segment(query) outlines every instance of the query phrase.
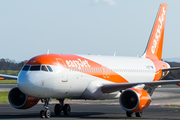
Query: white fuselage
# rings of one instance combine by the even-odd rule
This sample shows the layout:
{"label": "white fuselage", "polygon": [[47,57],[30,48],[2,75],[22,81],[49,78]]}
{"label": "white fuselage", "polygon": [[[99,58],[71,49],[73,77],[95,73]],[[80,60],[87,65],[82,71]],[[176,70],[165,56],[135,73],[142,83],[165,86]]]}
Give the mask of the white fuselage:
{"label": "white fuselage", "polygon": [[[100,64],[102,65],[102,68],[86,68],[88,72],[84,73],[85,69],[81,68],[70,68],[69,69],[65,68],[60,65],[50,65],[54,72],[45,72],[41,70],[37,71],[30,71],[32,70],[25,71],[21,70],[19,74],[18,81],[18,88],[26,94],[34,97],[43,98],[60,98],[83,99],[108,99],[119,98],[120,93],[118,92],[113,93],[109,94],[103,94],[101,91],[101,85],[114,82],[104,79],[105,78],[111,78],[113,75],[110,73],[114,72],[121,76],[130,83],[133,82],[142,82],[144,81],[149,82],[153,80],[155,76],[155,67],[152,61],[148,59],[137,58],[135,57],[101,56],[85,55],[80,55],[82,57]],[[91,75],[99,73],[104,76],[101,78]],[[108,71],[103,71],[103,66],[110,69]]]}
{"label": "white fuselage", "polygon": [[[154,80],[155,74],[155,67],[154,63],[150,60],[145,58],[144,59],[136,57],[103,56],[83,55],[79,55],[79,56],[95,62],[102,64],[101,68],[95,67],[92,68],[90,67],[86,69],[82,67],[77,66],[72,68],[63,67],[60,65],[50,65],[54,72],[46,72],[41,70],[37,71],[30,71],[32,70],[25,71],[21,70],[18,77],[18,86],[21,91],[30,96],[41,98],[61,98],[82,99],[110,99],[119,98],[120,92],[117,92],[109,94],[105,94],[101,92],[101,85],[114,82],[107,80],[113,76],[112,72],[122,77],[130,83],[133,82],[144,82],[142,81],[150,82]],[[97,77],[96,74],[102,74],[103,77]],[[108,70],[103,70],[103,67],[110,69]],[[116,83],[122,83],[120,81]],[[65,64],[65,59],[64,62]]]}

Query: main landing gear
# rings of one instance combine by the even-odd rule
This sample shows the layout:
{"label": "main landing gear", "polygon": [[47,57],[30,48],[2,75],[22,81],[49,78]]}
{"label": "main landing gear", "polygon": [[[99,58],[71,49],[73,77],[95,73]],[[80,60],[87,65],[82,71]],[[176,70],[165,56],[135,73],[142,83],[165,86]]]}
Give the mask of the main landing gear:
{"label": "main landing gear", "polygon": [[65,104],[64,106],[64,99],[59,99],[59,104],[56,104],[54,108],[54,112],[56,115],[60,115],[63,110],[64,115],[69,115],[71,110],[71,109],[69,104]]}
{"label": "main landing gear", "polygon": [[[49,101],[49,99],[45,99],[44,102],[44,110],[41,110],[40,113],[40,117],[43,118],[50,118],[51,114],[51,113],[48,107]],[[43,102],[43,101],[42,100],[42,102]]]}
{"label": "main landing gear", "polygon": [[[54,108],[54,112],[56,115],[60,115],[63,110],[64,115],[69,115],[71,110],[70,105],[69,104],[65,104],[64,106],[64,99],[59,99],[59,103],[61,104],[56,104]],[[44,102],[44,110],[41,110],[40,113],[40,117],[43,118],[50,118],[51,114],[51,113],[48,107],[49,101],[51,99],[44,99],[40,101]]]}
{"label": "main landing gear", "polygon": [[[142,111],[138,112],[135,113],[136,117],[142,117]],[[128,117],[132,117],[133,112],[130,112],[126,111],[127,118]]]}

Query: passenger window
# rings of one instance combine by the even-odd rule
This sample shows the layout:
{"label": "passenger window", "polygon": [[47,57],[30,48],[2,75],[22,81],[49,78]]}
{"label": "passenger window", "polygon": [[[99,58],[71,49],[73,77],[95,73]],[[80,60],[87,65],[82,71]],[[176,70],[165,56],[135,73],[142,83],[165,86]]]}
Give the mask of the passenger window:
{"label": "passenger window", "polygon": [[22,70],[27,71],[29,70],[30,66],[29,65],[25,65]]}
{"label": "passenger window", "polygon": [[35,65],[37,66],[31,66],[30,70],[33,71],[40,71],[40,65]]}
{"label": "passenger window", "polygon": [[47,66],[48,70],[51,72],[53,72],[52,68],[49,66]]}
{"label": "passenger window", "polygon": [[48,70],[45,65],[42,65],[41,70],[44,71],[48,72]]}

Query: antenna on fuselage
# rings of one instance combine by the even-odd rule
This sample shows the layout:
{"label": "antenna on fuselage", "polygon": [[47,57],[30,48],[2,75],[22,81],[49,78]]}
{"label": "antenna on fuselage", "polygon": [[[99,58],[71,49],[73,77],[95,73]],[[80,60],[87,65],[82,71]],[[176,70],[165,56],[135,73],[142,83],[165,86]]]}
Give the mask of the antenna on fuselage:
{"label": "antenna on fuselage", "polygon": [[47,55],[49,55],[49,50],[48,48]]}
{"label": "antenna on fuselage", "polygon": [[114,52],[114,58],[116,56],[116,52]]}

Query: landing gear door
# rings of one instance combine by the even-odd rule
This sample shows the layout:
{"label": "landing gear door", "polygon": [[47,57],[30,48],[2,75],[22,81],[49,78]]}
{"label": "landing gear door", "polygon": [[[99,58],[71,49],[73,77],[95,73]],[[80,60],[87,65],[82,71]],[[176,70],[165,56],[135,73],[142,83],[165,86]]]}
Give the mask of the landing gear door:
{"label": "landing gear door", "polygon": [[62,59],[60,58],[55,59],[59,62],[59,64],[63,66],[62,72],[60,73],[62,73],[61,76],[62,76],[61,79],[62,82],[68,82],[68,70],[66,65]]}

